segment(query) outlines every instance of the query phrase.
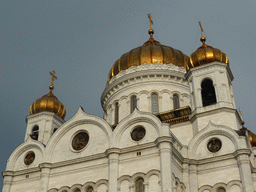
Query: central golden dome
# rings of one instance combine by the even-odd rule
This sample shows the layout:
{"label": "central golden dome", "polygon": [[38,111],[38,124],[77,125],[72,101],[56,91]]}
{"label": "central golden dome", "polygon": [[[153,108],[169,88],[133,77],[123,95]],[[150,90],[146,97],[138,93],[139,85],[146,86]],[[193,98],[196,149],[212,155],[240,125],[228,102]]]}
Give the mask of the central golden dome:
{"label": "central golden dome", "polygon": [[108,75],[108,83],[112,77],[118,74],[121,70],[125,70],[131,67],[132,66],[137,66],[141,65],[145,63],[151,64],[158,63],[167,64],[171,63],[177,66],[187,67],[187,65],[189,57],[180,51],[164,45],[153,39],[153,36],[154,32],[151,28],[149,31],[150,37],[148,41],[143,44],[143,45],[132,50],[124,54],[115,62]]}

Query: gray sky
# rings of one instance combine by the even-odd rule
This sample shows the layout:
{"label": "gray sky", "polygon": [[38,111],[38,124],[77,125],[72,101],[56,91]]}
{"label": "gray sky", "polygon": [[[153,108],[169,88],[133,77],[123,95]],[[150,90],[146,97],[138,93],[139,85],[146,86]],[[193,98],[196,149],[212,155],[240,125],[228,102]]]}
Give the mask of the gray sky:
{"label": "gray sky", "polygon": [[[150,37],[147,33],[150,25],[146,14],[151,13],[154,23],[153,27],[155,31],[154,38],[162,44],[178,49],[189,56],[193,52],[200,46],[200,29],[197,21],[201,20],[207,40],[205,43],[221,50],[226,53],[230,61],[230,66],[234,76],[233,87],[237,107],[242,109],[246,127],[256,133],[254,119],[256,115],[256,87],[255,82],[256,62],[256,0],[229,0],[171,1],[149,0],[142,1],[134,0],[125,1],[115,0],[96,0],[86,1],[82,0],[64,1],[60,0],[28,1],[10,1],[1,0],[0,5],[1,26],[0,31],[0,128],[1,132],[0,139],[0,171],[5,171],[6,161],[14,149],[24,141],[26,126],[25,119],[29,112],[29,107],[35,100],[48,93],[51,80],[49,72],[55,69],[58,79],[55,83],[54,93],[65,106],[67,111],[66,120],[70,119],[81,105],[87,113],[103,116],[103,111],[100,104],[100,97],[106,84],[108,73],[114,62],[124,53],[143,44]],[[1,177],[0,188],[2,188],[2,177]]]}

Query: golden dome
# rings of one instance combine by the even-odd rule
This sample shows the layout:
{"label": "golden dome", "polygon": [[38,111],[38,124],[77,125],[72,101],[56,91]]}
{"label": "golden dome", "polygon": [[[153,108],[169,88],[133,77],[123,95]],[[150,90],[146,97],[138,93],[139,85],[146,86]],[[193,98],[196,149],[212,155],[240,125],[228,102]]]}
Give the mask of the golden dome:
{"label": "golden dome", "polygon": [[256,145],[256,135],[250,131],[248,129],[248,136],[252,147],[255,147]]}
{"label": "golden dome", "polygon": [[45,111],[49,112],[53,112],[54,113],[63,119],[65,118],[66,112],[64,105],[62,104],[52,92],[53,88],[53,86],[50,86],[50,92],[47,94],[38,99],[34,102],[33,103],[30,107],[30,115],[38,113]]}
{"label": "golden dome", "polygon": [[54,113],[63,119],[65,118],[66,114],[66,110],[64,106],[57,98],[52,92],[52,91],[54,88],[53,83],[54,79],[58,79],[57,78],[55,75],[55,71],[49,73],[52,75],[52,79],[51,86],[49,86],[50,92],[47,94],[38,99],[34,102],[32,104],[30,107],[30,115],[46,111],[48,112],[52,112]]}
{"label": "golden dome", "polygon": [[203,45],[199,47],[196,51],[192,53],[189,59],[189,61],[186,69],[188,70],[191,68],[193,68],[199,66],[216,61],[229,64],[229,61],[225,53],[222,52],[218,49],[212,47],[205,44],[206,39],[203,35],[203,29],[201,25],[201,23],[199,20],[199,24],[201,28],[201,32],[202,36],[200,40],[203,44]]}
{"label": "golden dome", "polygon": [[187,68],[187,64],[189,57],[180,51],[164,45],[153,39],[153,36],[154,32],[151,28],[149,31],[150,37],[148,41],[143,44],[143,45],[132,50],[124,54],[115,62],[108,75],[108,82],[114,76],[118,74],[121,70],[125,70],[131,67],[132,66],[137,66],[141,65],[145,63],[151,64],[158,63],[167,64],[171,63],[177,66],[182,66],[186,68]]}

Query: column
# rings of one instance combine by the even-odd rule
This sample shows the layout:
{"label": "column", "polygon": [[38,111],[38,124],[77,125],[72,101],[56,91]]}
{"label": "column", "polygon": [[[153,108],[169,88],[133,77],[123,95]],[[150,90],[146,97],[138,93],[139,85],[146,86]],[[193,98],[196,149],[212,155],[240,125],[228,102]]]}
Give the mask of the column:
{"label": "column", "polygon": [[39,165],[40,171],[41,169],[40,178],[40,192],[47,192],[48,188],[50,174],[51,164],[49,163],[43,163]]}
{"label": "column", "polygon": [[189,183],[190,187],[190,192],[198,192],[198,184],[197,169],[197,165],[195,164],[190,164],[189,167],[189,177],[190,185]]}
{"label": "column", "polygon": [[108,186],[108,191],[111,192],[117,192],[117,187],[118,189],[117,183],[119,172],[119,157],[120,149],[116,148],[109,148],[111,149],[107,149],[106,152],[105,152],[108,158]]}
{"label": "column", "polygon": [[183,182],[185,186],[186,187],[185,192],[189,192],[190,191],[189,178],[189,168],[188,159],[184,159],[183,166],[182,164],[183,170]]}
{"label": "column", "polygon": [[1,192],[10,192],[11,185],[13,176],[13,171],[4,171],[2,174],[4,178],[3,185],[3,191]]}
{"label": "column", "polygon": [[171,168],[172,160],[172,141],[171,143],[172,138],[169,136],[165,136],[157,138],[155,142],[159,149],[160,160],[161,172],[161,192],[172,192],[173,187],[172,184],[172,166]]}
{"label": "column", "polygon": [[240,149],[235,152],[235,156],[236,156],[239,169],[240,177],[240,178],[242,182],[243,190],[247,192],[254,192],[253,182],[252,177],[251,169],[249,159],[249,155],[250,157],[251,151],[248,149]]}

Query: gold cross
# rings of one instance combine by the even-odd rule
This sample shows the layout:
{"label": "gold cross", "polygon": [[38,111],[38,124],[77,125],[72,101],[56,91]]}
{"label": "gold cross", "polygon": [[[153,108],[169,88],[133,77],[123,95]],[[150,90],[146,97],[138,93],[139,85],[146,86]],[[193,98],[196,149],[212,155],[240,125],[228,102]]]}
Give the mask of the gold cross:
{"label": "gold cross", "polygon": [[58,80],[57,79],[57,76],[55,76],[55,71],[51,72],[50,73],[51,77],[52,76],[51,80],[52,78],[51,86],[53,86],[54,79]]}
{"label": "gold cross", "polygon": [[201,29],[201,33],[202,37],[204,37],[203,34],[203,29],[201,23],[201,21],[199,21],[199,24]]}
{"label": "gold cross", "polygon": [[153,22],[151,18],[151,14],[147,14],[148,17],[150,21],[150,28],[152,31],[152,28]]}

